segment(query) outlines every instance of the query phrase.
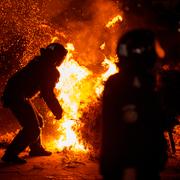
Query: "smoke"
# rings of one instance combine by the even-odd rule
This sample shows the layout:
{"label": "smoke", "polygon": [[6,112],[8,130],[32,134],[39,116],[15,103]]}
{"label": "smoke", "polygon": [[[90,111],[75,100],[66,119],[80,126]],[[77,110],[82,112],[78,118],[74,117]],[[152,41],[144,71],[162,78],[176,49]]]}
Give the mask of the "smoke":
{"label": "smoke", "polygon": [[[121,28],[117,27],[112,29],[106,29],[106,23],[111,19],[118,14],[122,14],[117,5],[117,4],[112,1],[108,0],[101,0],[89,1],[91,0],[80,1],[73,0],[69,2],[67,7],[56,16],[51,19],[53,24],[59,25],[65,29],[68,40],[74,44],[76,51],[76,58],[79,63],[89,68],[95,72],[101,71],[102,68],[100,64],[104,59],[105,56],[115,55],[116,44]],[[106,47],[104,51],[101,50],[100,47],[103,43],[106,43]]]}
{"label": "smoke", "polygon": [[62,10],[58,13],[58,15],[53,17],[52,19],[58,24],[64,25],[64,22],[75,21],[86,21],[91,20],[91,15],[92,15],[89,8],[93,3],[93,1],[87,0],[82,1],[80,0],[68,0],[70,1],[65,1],[67,2],[66,6],[64,6]]}

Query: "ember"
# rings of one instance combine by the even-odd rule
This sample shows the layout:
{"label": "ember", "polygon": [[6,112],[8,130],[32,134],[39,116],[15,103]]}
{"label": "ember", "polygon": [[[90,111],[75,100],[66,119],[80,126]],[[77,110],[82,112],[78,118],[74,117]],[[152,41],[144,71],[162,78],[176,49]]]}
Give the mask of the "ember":
{"label": "ember", "polygon": [[113,27],[116,23],[120,21],[121,23],[123,19],[121,15],[118,15],[113,18],[112,19],[112,20],[107,23],[106,26],[108,28],[109,28]]}

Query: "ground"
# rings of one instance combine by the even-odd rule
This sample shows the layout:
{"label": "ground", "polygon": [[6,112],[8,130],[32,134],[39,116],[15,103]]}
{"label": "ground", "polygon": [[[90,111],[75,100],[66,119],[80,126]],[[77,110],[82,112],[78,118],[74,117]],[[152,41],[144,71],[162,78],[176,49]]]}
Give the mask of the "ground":
{"label": "ground", "polygon": [[[63,157],[61,153],[54,153],[52,156],[48,157],[38,157],[30,158],[26,157],[27,161],[29,162],[23,165],[18,165],[6,164],[2,162],[0,162],[0,179],[3,180],[25,180],[23,179],[30,180],[49,180],[100,180],[102,179],[100,175],[99,176],[98,166],[98,162],[96,161],[89,160],[85,160],[82,162],[76,162],[69,164],[68,165],[63,163]],[[176,180],[180,179],[180,159],[170,157],[166,169],[162,174],[162,180]],[[0,151],[0,156],[2,156],[3,150]]]}
{"label": "ground", "polygon": [[[100,180],[101,178],[98,172],[98,166],[97,162],[88,160],[81,162],[75,162],[68,165],[65,163],[63,163],[63,158],[61,153],[54,153],[52,156],[48,157],[41,157],[27,158],[28,161],[29,162],[23,165],[7,165],[1,162],[0,165],[0,179],[3,180],[20,180],[27,179],[32,180],[30,179],[37,180],[50,179],[57,180],[55,179],[62,180]],[[1,154],[2,156],[2,152],[1,150]]]}
{"label": "ground", "polygon": [[[99,176],[98,165],[98,161],[86,160],[82,162],[75,162],[71,164],[68,165],[63,163],[63,157],[61,153],[54,153],[52,156],[48,157],[40,157],[28,158],[27,156],[28,163],[27,163],[23,165],[14,165],[10,164],[8,165],[2,162],[0,162],[0,179],[3,180],[25,180],[23,179],[30,180],[84,180],[100,180],[102,179],[100,175]],[[169,158],[169,160],[165,171],[161,174],[162,178],[162,180],[176,180],[180,179],[180,159],[176,158]],[[2,149],[0,152],[0,156],[2,156]]]}
{"label": "ground", "polygon": [[[7,164],[0,161],[0,180],[41,180],[98,180],[102,179],[99,172],[98,160],[91,159],[82,157],[81,156],[77,158],[74,157],[68,161],[68,157],[67,157],[66,153],[62,152],[58,153],[53,153],[53,155],[48,157],[36,157],[30,158],[27,152],[25,152],[20,155],[25,157],[29,163],[22,165],[17,165]],[[161,175],[163,180],[176,180],[180,179],[180,148],[179,143],[177,147],[177,152],[176,156],[169,155],[169,159],[165,171]],[[18,125],[10,113],[6,110],[0,108],[0,142],[6,133],[7,141],[12,135],[12,131],[14,132],[18,127]],[[4,150],[3,145],[0,149],[0,157],[2,157]],[[7,136],[7,131],[9,133]]]}

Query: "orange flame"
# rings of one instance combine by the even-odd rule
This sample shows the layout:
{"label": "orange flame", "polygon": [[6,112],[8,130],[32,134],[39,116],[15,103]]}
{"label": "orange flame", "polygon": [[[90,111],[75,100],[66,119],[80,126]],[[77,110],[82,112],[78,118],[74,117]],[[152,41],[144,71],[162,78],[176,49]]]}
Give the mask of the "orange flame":
{"label": "orange flame", "polygon": [[[98,76],[94,77],[93,72],[89,70],[85,67],[78,64],[73,58],[73,54],[75,50],[73,43],[67,43],[66,48],[69,51],[65,59],[61,65],[58,69],[61,75],[59,81],[56,85],[56,89],[59,93],[57,97],[63,109],[63,116],[59,123],[58,131],[60,132],[60,137],[54,142],[55,144],[54,146],[60,150],[66,149],[71,150],[77,152],[81,152],[88,153],[88,147],[84,145],[82,139],[80,139],[79,128],[83,126],[80,120],[83,114],[79,109],[80,109],[82,105],[81,103],[83,100],[83,108],[87,107],[89,103],[93,102],[93,100],[101,96],[104,89],[104,83],[111,75],[116,73],[119,71],[116,65],[117,57],[113,57],[107,58],[106,56],[102,64],[102,65],[106,71]],[[117,22],[122,21],[122,16],[118,15],[106,24],[106,27],[109,28],[113,27]],[[104,50],[105,46],[106,46],[105,41],[100,47],[101,50]],[[58,37],[53,37],[52,42],[56,41]]]}
{"label": "orange flame", "polygon": [[85,152],[85,148],[84,145],[79,142],[76,134],[73,129],[74,126],[77,126],[77,123],[73,120],[65,120],[62,124],[61,122],[61,127],[57,130],[61,131],[62,135],[57,142],[57,148],[62,150],[62,149],[66,148],[70,148],[72,150],[77,151],[81,151]]}
{"label": "orange flame", "polygon": [[110,59],[105,58],[102,64],[106,70],[106,72],[102,74],[94,81],[93,73],[85,67],[78,64],[73,58],[73,53],[75,50],[74,45],[68,42],[67,47],[68,53],[62,65],[58,69],[61,74],[60,81],[56,85],[56,89],[59,93],[57,97],[63,109],[63,116],[59,123],[58,131],[60,132],[60,137],[55,141],[53,146],[59,150],[68,149],[77,152],[82,152],[87,153],[89,148],[85,146],[80,138],[79,132],[79,128],[83,126],[80,120],[82,113],[79,109],[81,105],[83,99],[83,108],[87,106],[93,99],[98,97],[102,94],[104,87],[103,82],[107,80],[110,75],[116,73],[118,70],[115,64],[116,58],[109,57]]}
{"label": "orange flame", "polygon": [[58,40],[60,39],[56,36],[52,38],[51,43],[53,43]]}
{"label": "orange flame", "polygon": [[102,50],[104,50],[106,45],[105,42],[100,46],[101,51]]}
{"label": "orange flame", "polygon": [[84,67],[79,65],[73,58],[73,53],[72,53],[75,49],[73,45],[74,44],[68,43],[67,46],[68,53],[63,63],[58,69],[60,71],[61,75],[60,81],[56,85],[56,89],[60,92],[58,96],[58,98],[61,104],[64,111],[63,116],[59,125],[59,129],[58,129],[61,133],[62,134],[58,140],[56,142],[56,147],[61,150],[65,148],[68,148],[74,151],[82,151],[86,152],[86,149],[83,144],[79,142],[78,136],[79,135],[75,132],[78,131],[78,126],[82,124],[81,123],[78,119],[82,116],[81,115],[78,111],[79,105],[80,107],[81,97],[81,92],[78,88],[79,85],[82,81],[84,79],[92,73],[91,71]]}
{"label": "orange flame", "polygon": [[107,29],[108,28],[114,27],[116,23],[120,21],[121,23],[123,20],[123,19],[121,15],[118,15],[116,16],[109,21],[106,25]]}
{"label": "orange flame", "polygon": [[106,68],[107,68],[107,71],[100,76],[97,80],[96,82],[96,86],[95,91],[98,97],[100,97],[104,89],[104,85],[103,82],[107,80],[109,77],[110,76],[118,72],[119,70],[115,63],[116,61],[117,63],[117,57],[113,58],[115,57],[110,57],[110,59],[105,58],[103,62],[102,61],[102,65]]}

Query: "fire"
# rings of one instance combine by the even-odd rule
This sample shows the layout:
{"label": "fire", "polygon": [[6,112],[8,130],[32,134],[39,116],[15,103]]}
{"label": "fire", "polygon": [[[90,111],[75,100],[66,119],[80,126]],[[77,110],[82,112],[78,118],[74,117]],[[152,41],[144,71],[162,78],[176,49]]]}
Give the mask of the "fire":
{"label": "fire", "polygon": [[[104,70],[104,73],[96,75],[91,71],[84,66],[79,65],[75,59],[72,57],[75,52],[75,46],[71,43],[67,43],[66,46],[68,53],[66,57],[61,66],[57,68],[61,75],[59,81],[56,85],[56,89],[57,97],[63,109],[63,115],[61,119],[58,123],[58,127],[57,131],[59,132],[59,136],[52,142],[46,144],[49,148],[53,149],[57,149],[61,151],[65,149],[70,150],[74,152],[88,153],[92,146],[86,143],[81,136],[80,129],[84,126],[81,120],[84,110],[88,108],[89,104],[97,100],[101,95],[104,89],[104,83],[108,78],[109,76],[118,72],[115,62],[117,61],[117,57],[108,57],[110,58],[105,57],[103,63],[102,61],[102,66]],[[115,17],[105,26],[109,28],[114,26],[113,24],[117,23],[121,19],[119,15]],[[51,43],[59,40],[59,36],[52,36]],[[101,50],[105,50],[106,44],[105,42],[99,46]],[[52,115],[51,113],[48,115]]]}
{"label": "fire", "polygon": [[116,23],[120,21],[121,23],[123,20],[123,19],[121,15],[118,15],[116,16],[109,21],[106,25],[107,28],[109,28],[113,27]]}
{"label": "fire", "polygon": [[60,130],[62,132],[62,136],[60,138],[57,142],[57,148],[59,149],[70,148],[76,151],[78,150],[79,151],[84,151],[85,153],[85,148],[82,143],[81,145],[78,141],[76,133],[73,131],[73,127],[78,125],[77,124],[74,120],[67,120],[65,121],[61,124],[61,127],[57,130]]}
{"label": "fire", "polygon": [[63,63],[58,69],[61,75],[59,82],[58,84],[57,82],[56,89],[61,92],[58,94],[58,98],[61,104],[64,111],[63,116],[59,125],[59,129],[58,129],[61,133],[61,134],[60,138],[56,141],[56,147],[61,150],[65,148],[72,149],[70,150],[77,151],[82,151],[86,152],[86,149],[83,144],[79,141],[78,137],[78,133],[76,133],[78,130],[78,125],[79,127],[82,123],[78,121],[81,116],[80,112],[78,112],[80,106],[82,95],[81,96],[81,91],[79,90],[79,86],[85,78],[91,74],[92,72],[90,71],[86,68],[79,65],[73,58],[73,52],[75,49],[73,45],[74,44],[68,43],[67,46],[68,53]]}
{"label": "fire", "polygon": [[[54,146],[60,150],[66,149],[71,150],[77,152],[81,152],[88,153],[88,146],[84,144],[79,133],[79,128],[83,126],[80,120],[83,112],[79,110],[85,108],[86,108],[90,102],[92,102],[99,97],[100,97],[104,89],[104,83],[110,75],[117,73],[119,71],[115,63],[117,61],[117,57],[113,57],[107,58],[106,56],[102,64],[103,68],[104,66],[105,72],[101,74],[95,79],[93,72],[89,70],[85,67],[78,64],[73,58],[73,54],[75,51],[75,46],[71,43],[67,43],[66,48],[69,51],[65,59],[61,65],[58,69],[61,75],[59,81],[56,85],[56,91],[58,92],[57,96],[60,103],[63,109],[63,116],[59,123],[59,127],[58,130],[60,133],[59,139],[55,140],[55,144]],[[122,16],[118,15],[106,24],[106,27],[109,28],[113,27],[117,22],[122,21]],[[100,47],[101,50],[104,50],[105,46],[106,46],[105,41]],[[53,37],[52,42],[56,41],[58,37]],[[82,102],[83,100],[83,106]]]}
{"label": "fire", "polygon": [[53,43],[59,39],[56,35],[54,38],[53,36],[51,43]]}
{"label": "fire", "polygon": [[110,57],[110,60],[106,58],[104,60],[102,63],[103,66],[107,68],[107,70],[103,75],[102,73],[102,77],[103,81],[106,81],[109,77],[110,76],[113,74],[117,73],[119,71],[116,65],[115,64],[117,61],[118,60],[117,57],[113,58],[114,57]]}
{"label": "fire", "polygon": [[98,97],[100,97],[104,89],[104,86],[103,82],[105,82],[109,77],[110,76],[118,72],[119,70],[117,66],[116,67],[115,62],[117,62],[117,57],[113,58],[115,57],[110,57],[110,59],[105,58],[103,62],[102,61],[102,65],[108,70],[100,76],[97,80],[96,86],[95,90]]}
{"label": "fire", "polygon": [[[105,73],[102,74],[95,80],[92,72],[85,67],[78,64],[73,58],[73,54],[75,50],[73,44],[69,43],[66,46],[68,53],[65,59],[62,64],[58,69],[61,75],[59,81],[56,85],[56,91],[58,92],[57,97],[63,109],[63,116],[59,123],[59,127],[58,130],[60,134],[59,138],[54,142],[54,146],[60,150],[66,149],[71,150],[77,152],[81,152],[88,153],[88,146],[85,146],[80,138],[79,132],[79,128],[83,126],[80,120],[82,116],[82,111],[80,111],[80,108],[86,108],[90,102],[101,95],[103,91],[104,87],[103,82],[107,80],[110,75],[116,73],[118,70],[115,64],[116,58],[111,58],[109,59],[105,58],[102,64],[106,70]],[[83,100],[83,106],[82,102]]]}
{"label": "fire", "polygon": [[100,46],[101,51],[102,50],[104,50],[106,45],[105,42]]}

